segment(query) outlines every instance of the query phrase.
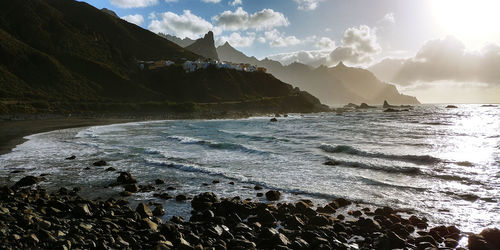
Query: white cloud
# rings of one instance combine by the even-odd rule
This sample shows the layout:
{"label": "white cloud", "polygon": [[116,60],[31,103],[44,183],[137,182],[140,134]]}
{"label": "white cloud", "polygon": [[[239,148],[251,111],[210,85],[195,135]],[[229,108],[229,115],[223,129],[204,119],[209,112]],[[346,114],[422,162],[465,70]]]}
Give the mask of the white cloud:
{"label": "white cloud", "polygon": [[203,2],[208,3],[218,3],[222,0],[202,0]]}
{"label": "white cloud", "polygon": [[235,6],[244,4],[242,2],[242,0],[235,0],[232,2],[230,2],[230,5]]}
{"label": "white cloud", "polygon": [[121,8],[129,8],[146,7],[158,4],[158,0],[110,0],[111,4],[117,6]]}
{"label": "white cloud", "polygon": [[382,19],[381,21],[384,22],[386,22],[394,24],[395,22],[395,18],[394,13],[390,12],[392,13],[387,13]]}
{"label": "white cloud", "polygon": [[468,51],[463,43],[459,40],[450,36],[443,39],[432,40],[425,43],[415,56],[407,59],[386,59],[370,68],[381,78],[385,80],[395,82],[399,84],[408,85],[421,82],[436,82],[443,81],[487,83],[494,84],[500,84],[500,45],[493,44],[486,46],[481,50],[477,51]]}
{"label": "white cloud", "polygon": [[255,33],[247,33],[247,36],[242,36],[240,33],[234,32],[227,36],[222,36],[216,40],[216,46],[218,46],[224,44],[225,42],[229,42],[232,46],[237,47],[248,47],[252,45],[255,39]]}
{"label": "white cloud", "polygon": [[212,29],[217,34],[216,30],[211,23],[200,17],[193,14],[188,10],[184,10],[184,14],[180,15],[171,12],[157,13],[156,14],[148,27],[151,31],[157,33],[161,32],[163,33],[172,34],[181,38],[188,37],[195,40]]}
{"label": "white cloud", "polygon": [[373,61],[373,56],[381,52],[381,48],[377,40],[376,29],[369,27],[365,25],[360,25],[362,26],[348,28],[344,33],[342,40],[342,46],[337,47],[330,55],[330,59],[331,63],[335,64],[340,61],[344,61],[354,65],[365,64],[369,63]]}
{"label": "white cloud", "polygon": [[214,16],[212,19],[217,26],[224,30],[230,30],[234,31],[239,30],[245,30],[249,29],[262,30],[271,29],[275,27],[288,26],[289,22],[283,13],[277,12],[271,9],[264,9],[258,12],[251,14],[245,11],[242,7],[238,7],[234,12],[229,10],[227,10],[218,15]]}
{"label": "white cloud", "polygon": [[262,37],[260,37],[256,40],[261,43],[265,43],[266,42],[266,38],[261,36]]}
{"label": "white cloud", "polygon": [[296,45],[302,42],[294,36],[286,36],[275,29],[274,29],[270,31],[266,31],[264,34],[266,40],[269,41],[269,45],[272,47],[283,47],[295,45]]}
{"label": "white cloud", "polygon": [[140,26],[144,23],[144,19],[142,15],[138,14],[134,15],[129,15],[121,17],[123,19],[129,22],[137,25]]}
{"label": "white cloud", "polygon": [[314,66],[318,66],[322,64],[328,60],[329,55],[331,51],[329,50],[315,50],[311,51],[300,51],[288,53],[284,53],[268,56],[268,58],[274,60],[278,61],[284,65],[287,65],[296,62],[302,63],[308,65]]}
{"label": "white cloud", "polygon": [[324,50],[333,50],[335,47],[336,46],[335,41],[331,40],[331,39],[326,37],[322,37],[315,45],[316,48]]}
{"label": "white cloud", "polygon": [[313,10],[317,8],[320,2],[324,1],[322,0],[294,0],[298,5],[298,9],[301,10]]}

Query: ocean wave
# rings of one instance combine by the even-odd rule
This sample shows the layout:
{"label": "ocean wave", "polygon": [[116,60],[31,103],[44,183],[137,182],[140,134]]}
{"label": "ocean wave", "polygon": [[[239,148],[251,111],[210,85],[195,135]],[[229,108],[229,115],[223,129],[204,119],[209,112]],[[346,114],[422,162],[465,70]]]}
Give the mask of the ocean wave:
{"label": "ocean wave", "polygon": [[224,133],[235,137],[236,138],[241,138],[248,139],[256,141],[280,141],[289,142],[290,140],[282,138],[280,138],[272,136],[262,136],[250,134],[248,134],[236,132],[224,130],[218,130],[218,132]]}
{"label": "ocean wave", "polygon": [[194,144],[199,145],[206,146],[210,148],[221,150],[240,151],[240,152],[258,154],[270,154],[270,152],[266,151],[256,150],[258,149],[252,149],[240,144],[230,143],[226,143],[214,142],[190,137],[180,136],[169,136],[168,138],[176,140],[183,144]]}
{"label": "ocean wave", "polygon": [[350,146],[344,145],[335,146],[327,144],[322,144],[319,148],[326,152],[331,153],[341,153],[360,156],[384,159],[394,160],[413,163],[418,164],[430,165],[438,163],[443,162],[443,160],[429,155],[399,155],[380,153],[376,153],[359,150]]}
{"label": "ocean wave", "polygon": [[336,162],[340,165],[356,168],[373,170],[391,173],[402,173],[412,175],[421,174],[422,172],[420,168],[416,167],[406,167],[390,166],[378,165],[362,163],[359,162],[341,161],[329,158],[328,159]]}
{"label": "ocean wave", "polygon": [[402,185],[398,185],[380,181],[373,179],[364,177],[360,177],[362,182],[363,182],[368,185],[381,186],[393,188],[402,189],[410,189],[420,191],[424,191],[428,189],[423,187],[418,187]]}

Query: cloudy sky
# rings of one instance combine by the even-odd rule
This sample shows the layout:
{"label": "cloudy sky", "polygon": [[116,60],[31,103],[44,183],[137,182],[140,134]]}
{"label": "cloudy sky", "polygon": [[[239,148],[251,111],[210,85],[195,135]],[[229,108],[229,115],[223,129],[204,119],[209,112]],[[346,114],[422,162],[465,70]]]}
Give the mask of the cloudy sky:
{"label": "cloudy sky", "polygon": [[[163,32],[181,37],[198,38],[210,30],[214,31],[217,45],[227,41],[242,52],[260,59],[268,57],[286,64],[296,61],[316,66],[322,64],[333,65],[342,60],[348,65],[369,68],[381,79],[395,83],[406,93],[413,94],[426,102],[480,102],[500,102],[500,16],[497,12],[500,8],[500,0],[428,0],[410,1],[388,0],[189,0],[85,0],[98,8],[107,8],[113,10],[122,18],[155,32]],[[437,94],[447,88],[449,97],[442,98]],[[465,97],[466,93],[474,93],[477,98]]]}

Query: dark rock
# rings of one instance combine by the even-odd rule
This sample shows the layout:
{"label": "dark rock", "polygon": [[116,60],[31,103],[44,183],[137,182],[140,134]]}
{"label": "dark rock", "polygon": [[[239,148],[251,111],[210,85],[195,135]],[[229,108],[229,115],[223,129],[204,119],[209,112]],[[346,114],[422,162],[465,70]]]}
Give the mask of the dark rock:
{"label": "dark rock", "polygon": [[161,216],[165,215],[165,211],[162,205],[161,204],[157,204],[159,205],[156,205],[154,210],[153,211],[153,215],[156,216]]}
{"label": "dark rock", "polygon": [[69,160],[74,160],[77,158],[75,157],[77,156],[73,155],[64,159]]}
{"label": "dark rock", "polygon": [[452,248],[454,249],[457,245],[458,247],[458,241],[454,239],[448,238],[446,239],[445,239],[444,243],[446,247]]}
{"label": "dark rock", "polygon": [[289,228],[293,228],[295,229],[303,227],[305,224],[303,220],[296,216],[292,215],[286,218],[285,223]]}
{"label": "dark rock", "polygon": [[181,194],[179,195],[178,195],[175,197],[176,201],[184,201],[188,199],[186,195]]}
{"label": "dark rock", "polygon": [[433,237],[429,235],[424,235],[426,236],[422,236],[415,238],[415,243],[426,242],[430,243],[435,246],[437,245],[436,241]]}
{"label": "dark rock", "polygon": [[447,105],[446,108],[459,108],[457,106],[453,105]]}
{"label": "dark rock", "polygon": [[229,249],[234,249],[243,250],[247,249],[250,250],[257,249],[256,246],[256,244],[252,242],[245,239],[233,239],[229,241]]}
{"label": "dark rock", "polygon": [[500,249],[500,229],[496,228],[486,228],[488,229],[484,229],[480,234],[485,240],[495,248],[498,249]]}
{"label": "dark rock", "polygon": [[232,181],[227,184],[234,185],[236,184]]}
{"label": "dark rock", "polygon": [[174,187],[169,186],[168,188],[167,186],[167,190],[176,190],[176,188]]}
{"label": "dark rock", "polygon": [[279,121],[275,118],[273,118],[269,120],[271,121],[269,122],[275,122]]}
{"label": "dark rock", "polygon": [[271,201],[275,201],[280,199],[281,197],[281,193],[279,191],[275,190],[271,190],[265,193],[265,195],[267,200]]}
{"label": "dark rock", "polygon": [[103,160],[99,160],[99,161],[93,163],[93,166],[106,166],[107,164],[107,162]]}
{"label": "dark rock", "polygon": [[347,206],[351,204],[352,204],[352,202],[343,198],[339,198],[335,199],[333,202],[332,201],[329,205],[335,208],[339,208]]}
{"label": "dark rock", "polygon": [[392,108],[396,106],[391,105],[386,101],[388,100],[384,100],[383,107],[384,108]]}
{"label": "dark rock", "polygon": [[390,108],[386,109],[382,112],[401,112],[401,110]]}
{"label": "dark rock", "polygon": [[44,179],[43,178],[31,176],[25,176],[15,183],[13,187],[19,187],[30,186],[40,182]]}
{"label": "dark rock", "polygon": [[132,196],[132,192],[127,191],[124,191],[120,192],[120,195],[123,197],[127,197]]}
{"label": "dark rock", "polygon": [[407,242],[398,235],[393,232],[389,231],[391,232],[388,232],[387,236],[391,245],[391,248],[404,248]]}
{"label": "dark rock", "polygon": [[256,185],[254,186],[254,190],[261,190],[264,188],[260,187],[262,186]]}
{"label": "dark rock", "polygon": [[256,194],[257,197],[263,197],[264,195],[264,194],[259,192],[259,193]]}
{"label": "dark rock", "polygon": [[213,193],[209,192],[206,192],[195,196],[191,202],[192,206],[194,210],[202,210],[209,209],[212,205],[214,203],[219,201],[218,197]]}
{"label": "dark rock", "polygon": [[323,207],[318,207],[316,211],[320,213],[332,214],[336,213],[336,212],[335,208],[334,208],[328,204]]}
{"label": "dark rock", "polygon": [[468,243],[468,248],[471,250],[490,250],[496,249],[486,241],[483,236],[476,234],[472,234],[469,236]]}
{"label": "dark rock", "polygon": [[313,217],[309,220],[309,224],[320,227],[328,225],[330,222],[328,218],[324,216],[320,215],[318,215]]}
{"label": "dark rock", "polygon": [[129,192],[134,193],[139,191],[139,187],[135,184],[127,184],[129,185],[125,185],[124,189]]}
{"label": "dark rock", "polygon": [[216,184],[220,183],[220,180],[216,179],[212,181],[212,184]]}
{"label": "dark rock", "polygon": [[143,203],[139,203],[135,210],[141,217],[145,218],[152,217],[153,215],[148,205],[147,205]]}
{"label": "dark rock", "polygon": [[312,209],[307,203],[303,201],[300,201],[295,204],[294,214],[295,213],[296,213],[304,215],[309,218],[311,218],[317,215],[317,212]]}
{"label": "dark rock", "polygon": [[356,108],[360,109],[364,109],[375,108],[377,108],[373,106],[369,106],[369,105],[365,103],[360,103],[362,104],[358,107]]}
{"label": "dark rock", "polygon": [[160,179],[156,179],[155,182],[155,184],[160,185],[160,184],[164,184],[166,182],[164,180]]}
{"label": "dark rock", "polygon": [[92,215],[88,204],[82,204],[75,206],[72,210],[73,217],[74,216],[78,218],[84,218],[91,217]]}
{"label": "dark rock", "polygon": [[323,165],[334,166],[340,165],[340,163],[334,160],[329,160],[325,162],[324,161]]}
{"label": "dark rock", "polygon": [[137,183],[137,182],[133,176],[130,173],[126,172],[120,172],[120,174],[117,178],[117,182],[123,184],[133,184]]}
{"label": "dark rock", "polygon": [[359,105],[357,105],[353,103],[348,103],[350,104],[344,105],[344,108],[359,108]]}
{"label": "dark rock", "polygon": [[110,171],[108,172],[115,171],[117,170],[113,167],[109,167],[104,171]]}

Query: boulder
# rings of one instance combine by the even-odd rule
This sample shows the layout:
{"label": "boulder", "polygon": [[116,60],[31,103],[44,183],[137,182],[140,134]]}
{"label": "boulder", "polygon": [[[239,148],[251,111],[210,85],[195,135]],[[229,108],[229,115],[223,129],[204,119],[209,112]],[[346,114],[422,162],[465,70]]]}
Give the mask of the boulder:
{"label": "boulder", "polygon": [[120,172],[120,174],[117,178],[117,182],[123,184],[133,184],[137,183],[137,182],[133,176],[130,173],[126,172]]}
{"label": "boulder", "polygon": [[161,216],[165,215],[165,211],[162,205],[160,204],[159,204],[155,206],[155,208],[152,213],[153,213],[154,216]]}
{"label": "boulder", "polygon": [[107,164],[107,162],[103,160],[99,160],[99,161],[93,163],[93,166],[106,166]]}
{"label": "boulder", "polygon": [[269,122],[275,122],[279,121],[275,118],[273,118],[269,120],[271,121]]}
{"label": "boulder", "polygon": [[30,186],[40,182],[44,179],[43,178],[31,176],[26,176],[22,178],[17,182],[15,183],[13,187],[19,187]]}
{"label": "boulder", "polygon": [[272,201],[276,201],[280,199],[281,197],[281,193],[279,191],[275,190],[271,190],[265,193],[265,195],[267,200]]}
{"label": "boulder", "polygon": [[141,217],[145,218],[152,217],[153,215],[148,205],[147,205],[143,203],[139,203],[135,210]]}
{"label": "boulder", "polygon": [[181,194],[179,195],[178,195],[175,197],[176,201],[184,201],[188,199],[186,195]]}
{"label": "boulder", "polygon": [[166,182],[164,180],[160,179],[156,179],[155,182],[155,184],[160,185],[160,184],[164,184]]}
{"label": "boulder", "polygon": [[135,184],[127,184],[129,185],[125,185],[124,189],[129,192],[134,193],[139,191],[139,187]]}
{"label": "boulder", "polygon": [[496,228],[486,228],[488,229],[484,229],[480,234],[484,239],[496,249],[500,249],[500,229]]}
{"label": "boulder", "polygon": [[331,206],[335,208],[339,208],[347,206],[351,204],[352,204],[352,202],[343,198],[338,198],[336,199],[329,204]]}
{"label": "boulder", "polygon": [[334,166],[340,165],[340,162],[338,162],[334,160],[329,160],[325,162],[324,161],[323,165]]}
{"label": "boulder", "polygon": [[453,105],[447,105],[446,108],[459,108],[457,106]]}
{"label": "boulder", "polygon": [[77,156],[73,155],[64,159],[69,160],[74,160],[77,158],[75,157]]}
{"label": "boulder", "polygon": [[113,167],[109,167],[104,171],[110,171],[108,172],[115,171],[117,170]]}
{"label": "boulder", "polygon": [[73,216],[77,217],[78,218],[84,218],[91,217],[92,215],[88,204],[80,204],[73,208],[72,211]]}

